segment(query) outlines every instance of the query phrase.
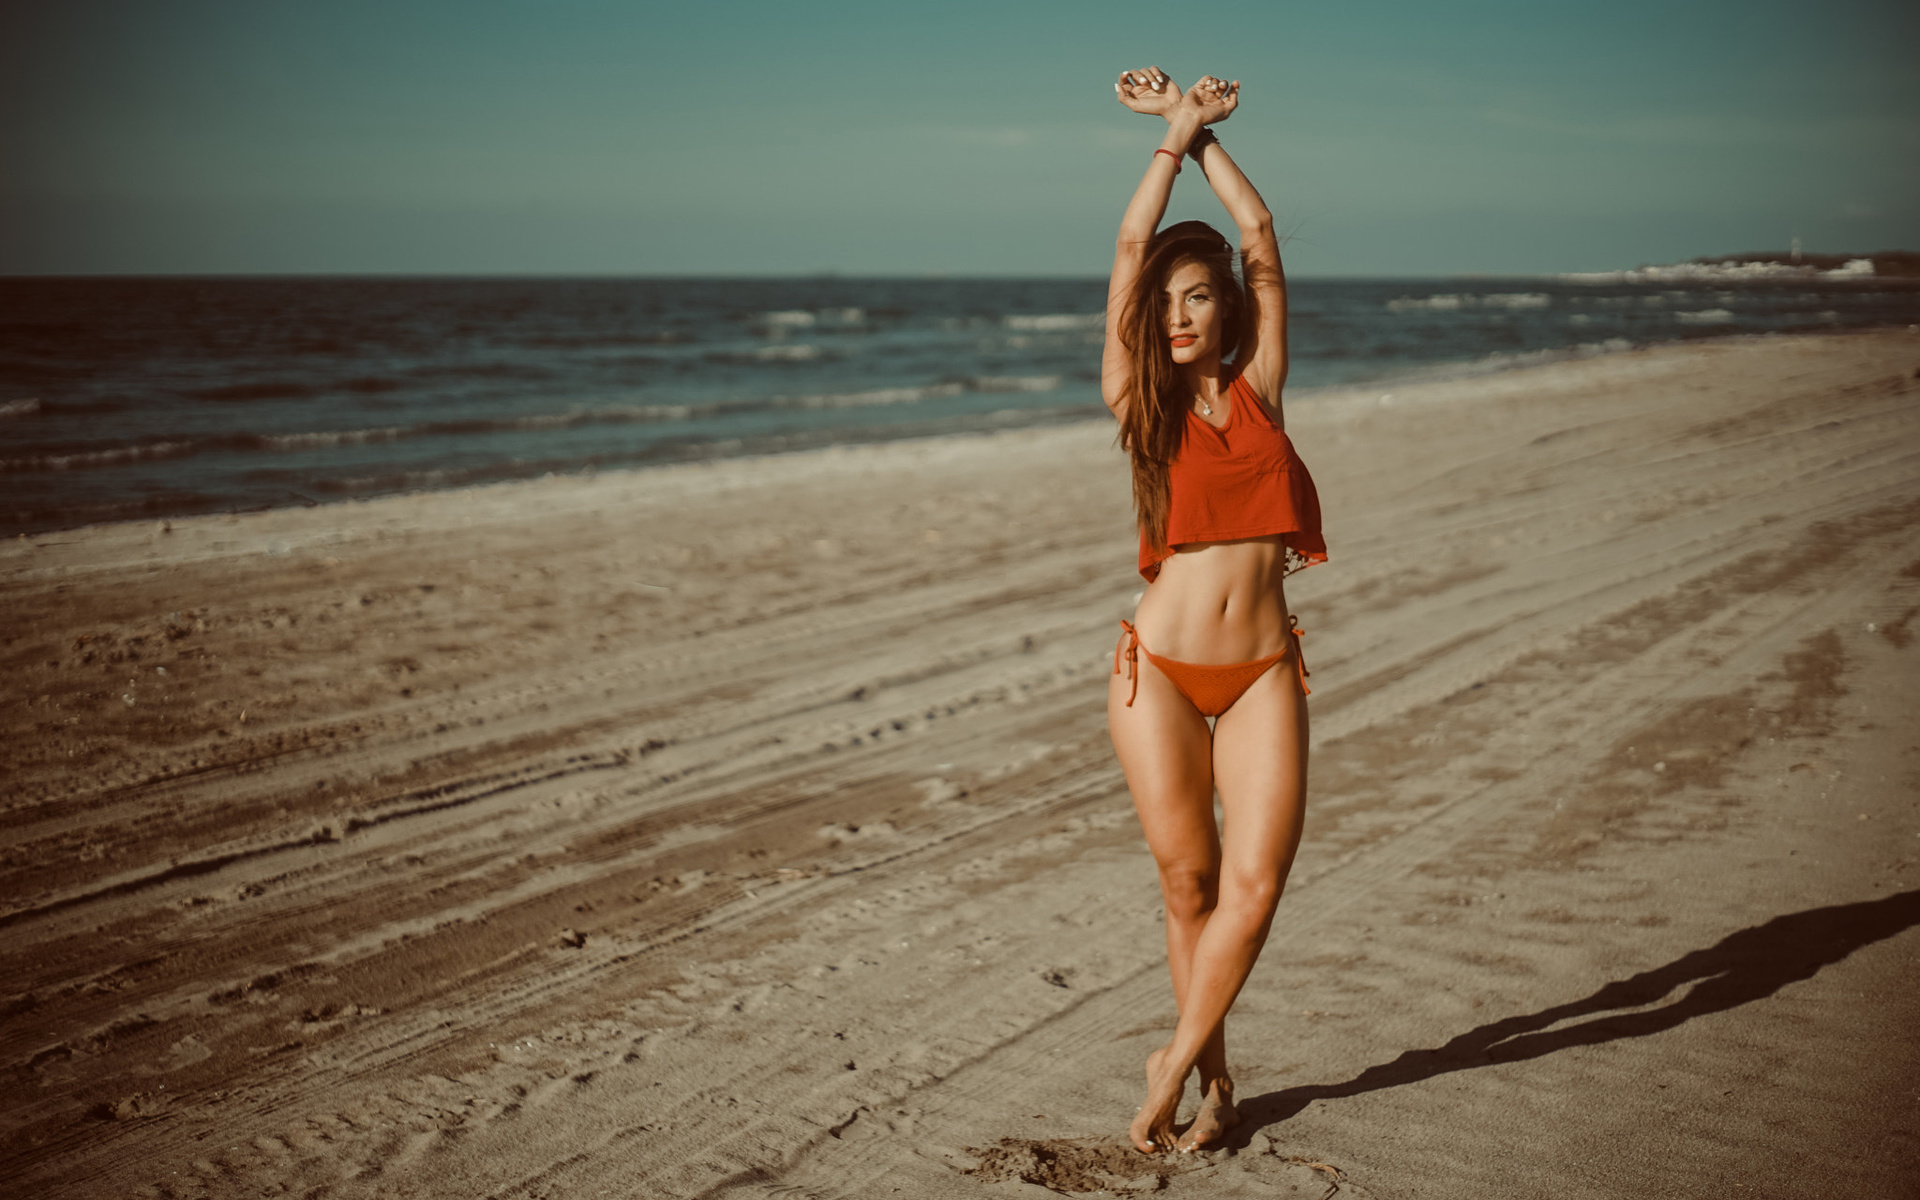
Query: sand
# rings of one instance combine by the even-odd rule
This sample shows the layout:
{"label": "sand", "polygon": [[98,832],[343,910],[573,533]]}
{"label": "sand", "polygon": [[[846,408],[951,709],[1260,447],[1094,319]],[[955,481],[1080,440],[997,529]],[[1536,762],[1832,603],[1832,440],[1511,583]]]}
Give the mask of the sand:
{"label": "sand", "polygon": [[1222,1151],[1169,1161],[1121,1150],[1146,1055],[1173,1026],[1154,880],[1104,729],[1115,625],[1138,593],[1124,466],[1101,423],[548,480],[336,506],[55,533],[0,547],[5,629],[0,1192],[31,1196],[948,1197],[1047,1195],[1482,1197],[1912,1195],[1920,1161],[1920,389],[1920,335],[1896,333],[1705,342],[1289,401],[1289,428],[1320,483],[1332,560],[1290,582],[1314,684],[1311,816],[1273,937],[1231,1020],[1229,1049],[1248,1120]]}

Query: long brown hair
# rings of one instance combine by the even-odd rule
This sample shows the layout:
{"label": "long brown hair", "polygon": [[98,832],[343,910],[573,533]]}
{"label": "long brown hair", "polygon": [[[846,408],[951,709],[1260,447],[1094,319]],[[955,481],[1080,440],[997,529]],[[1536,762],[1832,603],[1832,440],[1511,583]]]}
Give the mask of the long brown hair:
{"label": "long brown hair", "polygon": [[1170,505],[1168,472],[1182,445],[1186,415],[1193,398],[1173,360],[1168,335],[1166,283],[1176,269],[1189,262],[1205,267],[1221,304],[1221,356],[1224,361],[1240,344],[1247,307],[1240,283],[1234,275],[1232,246],[1206,222],[1187,220],[1159,232],[1152,241],[1117,326],[1121,342],[1128,355],[1130,369],[1119,439],[1131,458],[1134,503],[1139,524],[1151,548],[1165,549]]}

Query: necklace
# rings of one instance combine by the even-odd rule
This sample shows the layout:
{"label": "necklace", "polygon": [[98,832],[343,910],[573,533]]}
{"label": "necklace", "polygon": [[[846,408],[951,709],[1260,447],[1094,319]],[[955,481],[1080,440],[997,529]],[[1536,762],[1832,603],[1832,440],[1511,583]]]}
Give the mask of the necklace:
{"label": "necklace", "polygon": [[1213,410],[1210,404],[1203,398],[1199,402],[1201,411],[1204,416],[1211,416]]}

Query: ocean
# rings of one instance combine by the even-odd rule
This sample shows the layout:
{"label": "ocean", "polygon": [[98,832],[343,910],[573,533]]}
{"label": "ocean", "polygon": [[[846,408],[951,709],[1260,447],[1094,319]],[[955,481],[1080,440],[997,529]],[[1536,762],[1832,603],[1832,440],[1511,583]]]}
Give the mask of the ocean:
{"label": "ocean", "polygon": [[[1102,414],[1098,382],[1104,280],[882,279],[29,278],[0,278],[0,527],[8,537],[97,522],[296,505],[526,477],[1065,421]],[[1292,280],[1290,394],[1440,372],[1468,371],[1692,338],[1920,324],[1920,283],[1859,276],[1752,280],[1598,278]]]}

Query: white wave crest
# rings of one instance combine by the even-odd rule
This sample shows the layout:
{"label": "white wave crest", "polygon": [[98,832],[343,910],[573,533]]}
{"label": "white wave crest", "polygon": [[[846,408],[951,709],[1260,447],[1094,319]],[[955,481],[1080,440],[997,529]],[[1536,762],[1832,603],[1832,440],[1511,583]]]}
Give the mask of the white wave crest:
{"label": "white wave crest", "polygon": [[1734,313],[1721,307],[1697,311],[1676,311],[1673,316],[1682,324],[1703,325],[1731,323],[1734,319]]}
{"label": "white wave crest", "polygon": [[808,361],[818,358],[821,352],[817,346],[804,344],[764,346],[752,352],[752,357],[764,361]]}
{"label": "white wave crest", "polygon": [[1551,307],[1551,297],[1543,293],[1495,293],[1483,295],[1447,293],[1421,297],[1402,297],[1387,301],[1386,306],[1389,311],[1454,311],[1477,307],[1498,308],[1510,310],[1544,308]]}
{"label": "white wave crest", "polygon": [[817,318],[813,312],[802,310],[770,311],[759,315],[758,322],[773,328],[808,328],[815,325]]}
{"label": "white wave crest", "polygon": [[[1509,370],[1519,367],[1579,359],[1622,352],[1633,349],[1633,343],[1626,338],[1614,337],[1595,342],[1581,342],[1569,347],[1532,351],[1510,352],[1499,351],[1488,354],[1466,368],[1466,373]],[[1433,372],[1435,377],[1446,377],[1450,369],[1442,368]]]}
{"label": "white wave crest", "polygon": [[193,441],[171,441],[60,454],[52,454],[0,460],[0,473],[15,471],[53,471],[114,465],[151,459],[163,459],[192,453],[199,448]]}
{"label": "white wave crest", "polygon": [[1060,385],[1061,377],[1057,375],[1019,376],[978,377],[970,381],[974,390],[985,393],[1015,393],[1052,391]]}
{"label": "white wave crest", "polygon": [[1006,328],[1033,332],[1061,331],[1097,328],[1104,324],[1105,317],[1103,313],[1020,315],[1008,315],[1002,319]]}
{"label": "white wave crest", "polygon": [[36,398],[30,398],[4,402],[0,402],[0,418],[30,416],[40,412],[41,402]]}
{"label": "white wave crest", "polygon": [[1551,306],[1551,297],[1543,293],[1496,293],[1480,297],[1479,301],[1483,306],[1512,309],[1526,309],[1545,308]]}
{"label": "white wave crest", "polygon": [[863,324],[866,319],[865,309],[857,307],[837,307],[815,310],[782,310],[760,313],[752,321],[776,333],[822,326],[833,327],[845,327]]}
{"label": "white wave crest", "polygon": [[376,444],[400,440],[413,435],[414,429],[396,426],[342,431],[308,432],[265,436],[260,438],[261,448],[274,451],[292,451],[350,445]]}
{"label": "white wave crest", "polygon": [[823,394],[788,397],[775,402],[775,407],[804,408],[842,408],[915,403],[928,399],[959,395],[967,390],[966,385],[959,383],[945,383],[918,387],[906,387],[879,389],[854,393]]}

